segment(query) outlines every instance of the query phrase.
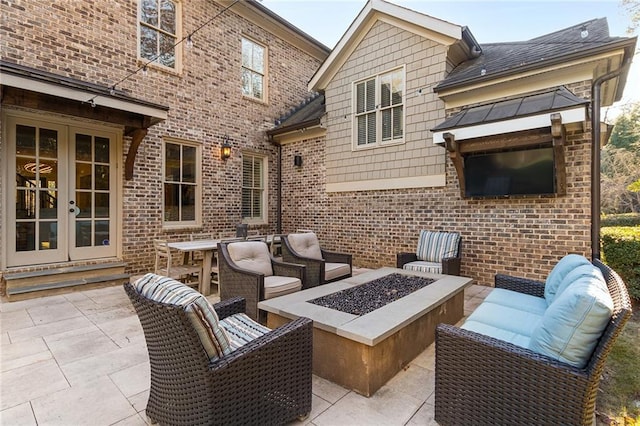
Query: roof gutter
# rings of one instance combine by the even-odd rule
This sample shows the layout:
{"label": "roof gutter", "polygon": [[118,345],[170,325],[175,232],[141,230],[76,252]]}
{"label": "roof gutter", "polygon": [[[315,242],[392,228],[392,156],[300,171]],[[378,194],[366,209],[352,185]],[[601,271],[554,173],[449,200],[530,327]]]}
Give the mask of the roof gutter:
{"label": "roof gutter", "polygon": [[593,81],[591,89],[591,100],[592,104],[591,125],[592,130],[591,135],[591,227],[592,259],[600,259],[600,205],[601,195],[600,180],[601,176],[600,171],[601,164],[600,141],[601,125],[600,121],[601,93],[601,86],[604,82],[625,74],[627,73],[632,61],[632,57],[628,55],[622,67],[597,78]]}

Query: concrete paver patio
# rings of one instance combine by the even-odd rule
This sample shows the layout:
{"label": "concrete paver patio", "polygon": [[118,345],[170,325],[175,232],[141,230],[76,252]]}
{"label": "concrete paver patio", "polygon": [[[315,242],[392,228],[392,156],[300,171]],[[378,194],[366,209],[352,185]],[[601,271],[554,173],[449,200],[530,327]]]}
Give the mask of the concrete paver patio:
{"label": "concrete paver patio", "polygon": [[[134,310],[122,287],[118,286],[9,303],[0,302],[0,425],[145,425],[149,423],[145,413],[150,379],[148,357],[142,330]],[[375,394],[367,398],[313,375],[313,411],[303,424],[318,425],[422,425],[436,424],[433,418],[434,366],[435,346],[431,345]],[[465,290],[465,317],[478,306],[491,289],[487,287],[473,285]],[[219,298],[213,294],[207,298],[214,304]]]}

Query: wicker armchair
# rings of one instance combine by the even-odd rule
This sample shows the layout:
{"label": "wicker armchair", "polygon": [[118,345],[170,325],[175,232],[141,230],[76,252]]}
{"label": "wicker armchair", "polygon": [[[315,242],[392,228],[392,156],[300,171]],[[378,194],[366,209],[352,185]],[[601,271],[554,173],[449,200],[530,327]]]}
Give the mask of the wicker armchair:
{"label": "wicker armchair", "polygon": [[[600,377],[608,354],[631,314],[631,304],[625,284],[615,272],[596,259],[593,264],[601,270],[614,303],[613,315],[585,367],[577,368],[524,348],[503,341],[446,324],[438,325],[436,331],[436,364],[435,419],[440,425],[454,425],[465,424],[488,425],[502,424],[515,425],[591,425],[594,419],[595,405]],[[544,283],[497,274],[494,286],[541,297],[544,292]]]}
{"label": "wicker armchair", "polygon": [[[170,425],[219,425],[282,424],[308,415],[311,410],[312,386],[312,320],[301,318],[269,332],[215,361],[210,361],[195,330],[183,309],[178,307],[153,301],[139,294],[128,282],[124,287],[136,310],[143,328],[150,360],[151,384],[146,414],[154,422]],[[245,310],[245,301],[240,298],[233,298],[214,305],[217,315],[222,319]]]}
{"label": "wicker armchair", "polygon": [[[275,260],[270,254],[267,243],[258,241],[241,241],[243,242],[218,243],[218,257],[220,280],[220,296],[222,301],[237,296],[245,298],[247,307],[247,315],[253,319],[263,322],[264,318],[259,317],[257,305],[259,301],[301,290],[303,285],[305,270],[303,265],[285,263]],[[238,253],[236,262],[229,250],[234,250]]]}
{"label": "wicker armchair", "polygon": [[[461,267],[462,238],[457,232],[431,231],[421,230],[416,252],[405,252],[397,253],[396,258],[396,266],[397,268],[459,276]],[[452,244],[453,248],[446,247]],[[420,257],[417,253],[421,253]]]}
{"label": "wicker armchair", "polygon": [[282,237],[282,255],[285,262],[301,264],[305,265],[306,269],[305,281],[303,285],[303,289],[309,288],[346,278],[352,276],[352,255],[325,250],[320,247],[318,239],[314,232],[308,232],[289,234]]}

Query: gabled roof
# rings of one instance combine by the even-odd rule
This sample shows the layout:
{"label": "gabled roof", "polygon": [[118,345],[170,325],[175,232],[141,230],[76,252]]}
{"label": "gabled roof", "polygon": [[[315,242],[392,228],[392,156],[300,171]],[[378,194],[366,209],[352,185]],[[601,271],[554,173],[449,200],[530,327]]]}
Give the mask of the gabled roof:
{"label": "gabled roof", "polygon": [[613,49],[618,46],[633,49],[635,38],[615,37],[610,37],[606,18],[600,18],[581,23],[558,31],[525,41],[519,42],[482,44],[482,53],[479,57],[464,62],[459,65],[441,82],[434,89],[435,93],[472,83],[478,83],[533,69],[538,69],[561,63],[565,63],[575,58],[582,58]]}
{"label": "gabled roof", "polygon": [[[446,45],[450,45],[461,40],[468,44],[475,43],[474,38],[466,28],[381,0],[369,0],[339,41],[329,56],[323,63],[314,75],[308,85],[309,91],[320,91],[324,90],[333,77],[377,21],[384,21]],[[469,51],[480,48],[476,45],[467,47]]]}

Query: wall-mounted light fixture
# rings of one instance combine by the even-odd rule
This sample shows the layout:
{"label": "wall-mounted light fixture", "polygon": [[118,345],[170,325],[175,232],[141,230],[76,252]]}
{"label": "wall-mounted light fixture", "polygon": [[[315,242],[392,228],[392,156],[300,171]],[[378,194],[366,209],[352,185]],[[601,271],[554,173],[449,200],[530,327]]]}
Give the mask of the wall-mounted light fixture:
{"label": "wall-mounted light fixture", "polygon": [[229,137],[225,134],[221,148],[220,155],[222,160],[227,160],[231,155],[231,146],[229,142]]}
{"label": "wall-mounted light fixture", "polygon": [[302,156],[300,155],[295,155],[294,158],[294,166],[299,167],[301,167],[303,162]]}

